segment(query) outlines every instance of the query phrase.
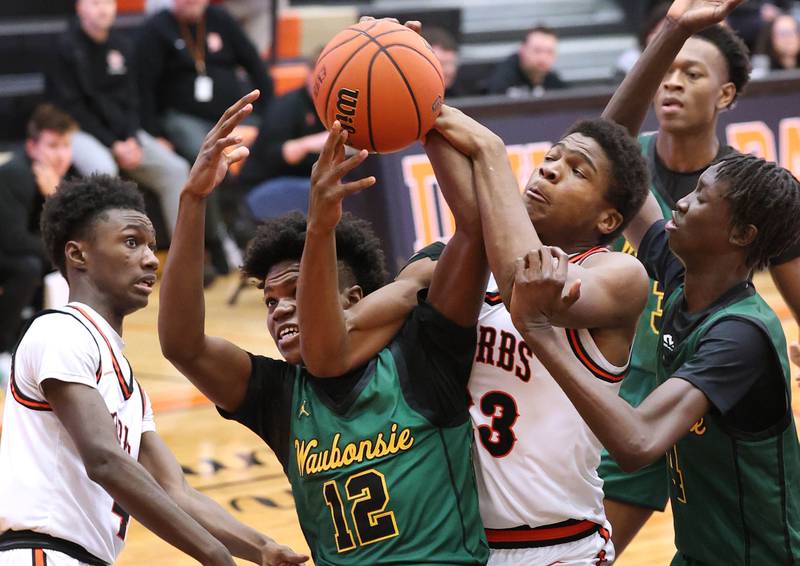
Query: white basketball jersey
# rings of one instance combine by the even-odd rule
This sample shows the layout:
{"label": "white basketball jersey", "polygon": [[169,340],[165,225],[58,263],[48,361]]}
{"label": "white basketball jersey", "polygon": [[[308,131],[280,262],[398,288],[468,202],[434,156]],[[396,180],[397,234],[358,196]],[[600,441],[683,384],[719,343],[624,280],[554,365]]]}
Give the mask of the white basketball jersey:
{"label": "white basketball jersey", "polygon": [[[533,528],[575,520],[604,524],[602,481],[596,471],[600,458],[601,445],[559,386],[532,352],[512,323],[511,317],[500,298],[495,280],[491,277],[478,322],[478,344],[469,384],[472,403],[470,410],[476,441],[476,472],[482,520],[486,529],[506,529],[524,526]],[[616,393],[626,368],[615,366],[606,361],[594,343],[588,330],[561,330],[563,348],[573,353],[601,385]],[[605,249],[595,248],[570,259],[576,263]]]}
{"label": "white basketball jersey", "polygon": [[115,427],[122,449],[137,460],[143,432],[155,430],[152,409],[146,395],[133,377],[131,367],[122,353],[123,340],[99,314],[84,304],[72,303],[57,310],[46,311],[36,317],[25,332],[14,354],[3,419],[3,434],[0,443],[0,533],[9,530],[29,530],[74,542],[104,562],[113,563],[123,546],[128,524],[128,516],[98,484],[89,479],[80,456],[70,436],[48,404],[42,392],[41,382],[51,379],[82,384],[97,389],[109,410],[108,426]]}

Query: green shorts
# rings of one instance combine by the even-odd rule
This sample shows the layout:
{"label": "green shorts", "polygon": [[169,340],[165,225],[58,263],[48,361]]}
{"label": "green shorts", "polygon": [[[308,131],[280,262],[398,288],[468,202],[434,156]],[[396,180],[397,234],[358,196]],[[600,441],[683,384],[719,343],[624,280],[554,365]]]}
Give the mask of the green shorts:
{"label": "green shorts", "polygon": [[[663,511],[669,498],[669,478],[665,455],[654,462],[632,473],[623,472],[605,448],[602,452],[598,473],[604,481],[603,489],[606,498],[623,503],[659,511]],[[619,395],[635,407],[654,390],[657,384],[655,375],[637,368],[631,368],[623,381]]]}

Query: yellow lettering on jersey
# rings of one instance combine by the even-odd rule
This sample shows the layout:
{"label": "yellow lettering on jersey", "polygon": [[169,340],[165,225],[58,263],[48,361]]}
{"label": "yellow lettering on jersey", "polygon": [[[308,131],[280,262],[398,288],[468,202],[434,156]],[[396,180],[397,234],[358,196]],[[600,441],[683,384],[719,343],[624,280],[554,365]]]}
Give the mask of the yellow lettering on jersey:
{"label": "yellow lettering on jersey", "polygon": [[383,432],[379,432],[374,439],[368,438],[345,444],[343,448],[338,447],[342,435],[336,433],[333,438],[329,449],[316,450],[320,443],[317,439],[305,440],[295,439],[294,443],[299,474],[309,476],[325,471],[337,469],[348,466],[355,462],[363,462],[381,458],[388,455],[410,450],[415,441],[410,429],[406,428],[398,432],[398,424],[392,423],[388,438],[384,438]]}
{"label": "yellow lettering on jersey", "polygon": [[650,326],[653,333],[657,335],[659,334],[659,321],[663,314],[663,302],[664,294],[660,287],[659,282],[654,280],[652,283],[652,293],[657,299],[655,307],[651,313],[650,320]]}
{"label": "yellow lettering on jersey", "polygon": [[703,436],[707,430],[704,422],[704,418],[702,418],[694,424],[690,429],[690,432],[694,432],[697,436]]}
{"label": "yellow lettering on jersey", "polygon": [[677,492],[677,500],[682,503],[687,503],[683,472],[680,467],[678,455],[677,445],[673,445],[672,449],[667,452],[668,462],[670,469],[670,473],[672,481],[676,488]]}

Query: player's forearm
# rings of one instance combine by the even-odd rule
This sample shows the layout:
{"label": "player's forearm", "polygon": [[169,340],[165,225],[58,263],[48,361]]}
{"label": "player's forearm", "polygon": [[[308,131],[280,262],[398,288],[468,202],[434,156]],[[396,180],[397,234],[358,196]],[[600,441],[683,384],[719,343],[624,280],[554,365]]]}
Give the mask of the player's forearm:
{"label": "player's forearm", "polygon": [[205,306],[203,288],[204,250],[204,235],[206,200],[184,191],[181,196],[177,222],[164,269],[160,290],[158,325],[158,332],[162,352],[167,358],[176,363],[194,358],[204,343]]}
{"label": "player's forearm", "polygon": [[177,504],[226,547],[233,555],[255,563],[261,563],[261,551],[271,539],[238,521],[215,501],[187,485],[179,497],[173,496]]}
{"label": "player's forearm", "polygon": [[427,135],[425,150],[434,170],[437,183],[454,217],[459,230],[476,233],[480,237],[481,226],[477,200],[473,184],[472,162],[467,157],[451,146],[439,132],[433,130]]}
{"label": "player's forearm", "polygon": [[637,411],[615,393],[600,386],[564,347],[555,334],[560,331],[551,327],[545,328],[526,329],[523,333],[526,342],[565,393],[594,434],[611,454],[623,470],[630,471],[637,469],[653,461],[664,452],[653,443],[647,423]]}
{"label": "player's forearm", "polygon": [[178,507],[175,503],[140,464],[122,452],[117,455],[110,455],[86,467],[91,479],[103,487],[115,501],[129,514],[162,539],[203,563],[222,563],[221,558],[227,554],[222,544],[211,536],[199,523]]}
{"label": "player's forearm", "polygon": [[297,304],[300,333],[301,356],[305,365],[312,374],[319,377],[333,377],[347,372],[347,365],[349,342],[344,312],[340,296],[335,234],[335,230],[323,228],[318,230],[310,219],[307,231],[297,288]]}
{"label": "player's forearm", "polygon": [[540,248],[542,244],[531,222],[520,196],[517,179],[511,168],[504,145],[496,143],[488,146],[473,160],[473,169],[476,193],[480,211],[485,249],[491,271],[494,275],[504,302],[509,305],[512,292],[516,258],[524,256],[527,252]]}
{"label": "player's forearm", "polygon": [[661,29],[647,47],[642,55],[617,89],[604,110],[602,117],[622,125],[634,136],[638,134],[652,100],[665,74],[690,34],[667,17]]}

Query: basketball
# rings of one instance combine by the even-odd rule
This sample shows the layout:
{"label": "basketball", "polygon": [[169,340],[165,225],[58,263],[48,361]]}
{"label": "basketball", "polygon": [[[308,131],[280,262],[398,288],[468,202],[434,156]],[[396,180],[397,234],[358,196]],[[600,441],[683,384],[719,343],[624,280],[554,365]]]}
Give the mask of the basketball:
{"label": "basketball", "polygon": [[349,132],[348,145],[378,153],[388,153],[399,150],[418,140],[430,130],[439,112],[444,97],[444,84],[441,66],[428,43],[415,32],[399,24],[385,20],[370,20],[349,27],[336,35],[325,47],[318,58],[314,72],[312,90],[315,109],[327,129],[338,119],[343,128]]}

